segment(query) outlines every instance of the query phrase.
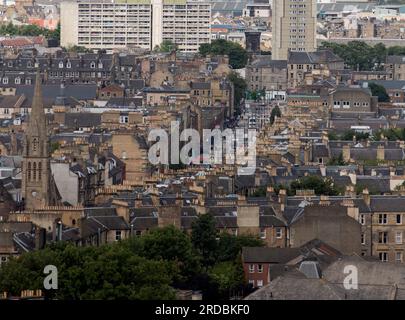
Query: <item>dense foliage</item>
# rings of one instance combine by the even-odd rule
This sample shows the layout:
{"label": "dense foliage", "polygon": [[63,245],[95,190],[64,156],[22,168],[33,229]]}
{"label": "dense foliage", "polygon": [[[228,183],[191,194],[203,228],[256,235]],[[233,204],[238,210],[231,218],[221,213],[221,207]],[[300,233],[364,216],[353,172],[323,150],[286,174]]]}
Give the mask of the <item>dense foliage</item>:
{"label": "dense foliage", "polygon": [[248,55],[246,50],[240,45],[236,43],[222,39],[218,39],[213,41],[210,43],[202,44],[199,48],[199,53],[204,56],[211,55],[227,55],[229,58],[229,63],[233,69],[240,69],[245,67],[248,61]]}
{"label": "dense foliage", "polygon": [[161,44],[160,45],[155,47],[155,51],[160,52],[172,52],[172,51],[177,49],[177,46],[170,40],[163,40]]}
{"label": "dense foliage", "polygon": [[214,218],[209,215],[203,215],[193,224],[191,236],[172,226],[152,230],[145,235],[98,247],[79,247],[65,243],[53,244],[41,250],[23,254],[18,258],[12,259],[0,268],[0,292],[5,291],[17,296],[22,290],[43,288],[44,270],[45,265],[55,265],[58,269],[58,290],[50,290],[45,292],[49,298],[66,299],[175,299],[175,289],[186,289],[201,290],[205,298],[228,299],[234,291],[246,287],[240,257],[242,246],[263,246],[262,240],[249,236],[234,236],[226,234],[217,235]]}
{"label": "dense foliage", "polygon": [[51,30],[34,25],[28,25],[14,26],[11,22],[8,24],[4,24],[0,26],[0,35],[21,36],[38,36],[42,35],[49,39],[53,39],[60,40],[60,23],[55,30]]}
{"label": "dense foliage", "polygon": [[344,161],[343,155],[341,152],[338,157],[333,157],[329,160],[327,164],[333,166],[344,166],[348,164]]}
{"label": "dense foliage", "polygon": [[334,186],[332,178],[325,178],[317,176],[306,176],[292,182],[289,189],[287,190],[290,195],[295,195],[297,190],[314,190],[315,194],[318,195],[336,196],[340,194],[340,190]]}
{"label": "dense foliage", "polygon": [[386,89],[382,86],[375,83],[370,83],[369,87],[372,93],[372,95],[378,97],[378,102],[389,102],[390,100],[390,98],[388,94],[387,93]]}
{"label": "dense foliage", "polygon": [[271,125],[275,123],[274,122],[277,116],[277,118],[280,118],[281,116],[281,111],[279,107],[277,106],[276,106],[272,109],[270,117],[270,121]]}
{"label": "dense foliage", "polygon": [[234,87],[234,99],[235,111],[236,115],[241,113],[240,105],[242,100],[245,95],[247,84],[244,78],[243,78],[238,74],[235,72],[231,72],[228,77],[229,81],[233,83]]}
{"label": "dense foliage", "polygon": [[399,141],[397,140],[405,141],[405,129],[403,128],[392,128],[390,129],[381,129],[374,133],[374,140],[379,141],[385,139],[389,140],[390,141]]}
{"label": "dense foliage", "polygon": [[357,41],[352,41],[346,44],[341,44],[329,42],[323,42],[321,48],[322,49],[331,49],[336,54],[344,60],[346,65],[350,68],[361,71],[374,70],[381,70],[386,59],[387,55],[401,55],[405,54],[405,47],[401,46],[396,46],[387,48],[384,44],[380,43],[372,46],[364,42],[355,40]]}
{"label": "dense foliage", "polygon": [[355,136],[356,141],[361,141],[370,138],[370,134],[368,133],[357,132],[354,130],[347,130],[341,134],[338,134],[334,132],[330,132],[328,133],[328,137],[330,141],[352,141]]}

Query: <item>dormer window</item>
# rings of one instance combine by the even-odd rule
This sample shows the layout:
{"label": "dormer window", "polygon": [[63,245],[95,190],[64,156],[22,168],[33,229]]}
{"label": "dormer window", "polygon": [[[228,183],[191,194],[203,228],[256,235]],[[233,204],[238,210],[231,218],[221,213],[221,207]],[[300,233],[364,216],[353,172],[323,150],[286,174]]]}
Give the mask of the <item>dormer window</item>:
{"label": "dormer window", "polygon": [[3,84],[8,84],[8,77],[4,77],[3,80]]}
{"label": "dormer window", "polygon": [[30,61],[27,62],[27,67],[30,68],[32,67],[32,62]]}
{"label": "dormer window", "polygon": [[71,68],[71,63],[69,60],[66,64],[66,68]]}
{"label": "dormer window", "polygon": [[15,79],[15,84],[20,84],[21,83],[21,79],[18,77],[16,78]]}
{"label": "dormer window", "polygon": [[11,61],[8,62],[8,67],[13,67],[13,62]]}
{"label": "dormer window", "polygon": [[99,62],[98,64],[98,68],[101,69],[103,68],[103,66],[102,62]]}
{"label": "dormer window", "polygon": [[95,62],[91,62],[90,64],[90,68],[94,69],[95,67]]}
{"label": "dormer window", "polygon": [[25,84],[30,85],[31,85],[31,78],[26,78],[25,80]]}
{"label": "dormer window", "polygon": [[63,68],[64,66],[62,61],[60,62],[59,63],[59,68]]}

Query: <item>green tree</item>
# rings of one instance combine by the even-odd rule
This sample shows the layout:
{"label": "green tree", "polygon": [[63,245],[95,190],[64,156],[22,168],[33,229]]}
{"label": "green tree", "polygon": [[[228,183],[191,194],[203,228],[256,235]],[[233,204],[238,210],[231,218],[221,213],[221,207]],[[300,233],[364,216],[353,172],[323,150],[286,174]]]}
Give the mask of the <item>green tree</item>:
{"label": "green tree", "polygon": [[295,195],[297,190],[314,190],[315,194],[318,195],[336,196],[340,194],[339,190],[334,187],[332,178],[328,177],[329,178],[323,178],[318,176],[310,175],[312,176],[307,176],[299,179],[292,182],[290,187],[292,191]]}
{"label": "green tree", "polygon": [[392,46],[394,47],[389,47],[387,51],[387,54],[392,56],[393,55],[405,55],[405,46]]}
{"label": "green tree", "polygon": [[349,141],[353,140],[353,137],[355,137],[357,141],[365,140],[369,138],[371,134],[367,133],[357,132],[353,130],[347,130],[340,136],[340,140],[345,141]]}
{"label": "green tree", "polygon": [[240,114],[241,110],[240,111],[240,106],[242,99],[245,95],[247,84],[245,80],[235,72],[231,72],[228,76],[228,80],[233,84],[234,88],[234,96],[235,112],[236,114]]}
{"label": "green tree", "polygon": [[390,100],[390,98],[386,91],[385,87],[382,86],[375,83],[370,83],[369,87],[371,91],[373,96],[377,96],[379,102],[389,102]]}
{"label": "green tree", "polygon": [[202,56],[213,55],[227,55],[229,58],[229,63],[233,69],[240,69],[245,67],[247,63],[248,59],[248,55],[246,50],[238,44],[233,42],[222,39],[216,39],[218,40],[213,40],[210,44],[206,43],[201,45],[199,48],[199,52]]}
{"label": "green tree", "polygon": [[405,128],[392,128],[388,129],[381,129],[374,133],[374,140],[379,141],[380,141],[384,138],[390,141],[399,141],[397,140],[405,141]]}
{"label": "green tree", "polygon": [[344,166],[348,164],[344,161],[343,155],[341,152],[338,157],[332,157],[328,163],[328,165],[339,166]]}
{"label": "green tree", "polygon": [[52,32],[52,38],[57,39],[59,41],[60,41],[61,27],[60,21],[57,25],[56,29]]}
{"label": "green tree", "polygon": [[229,298],[231,294],[231,291],[243,286],[245,282],[243,268],[241,263],[230,261],[221,262],[212,267],[209,272],[209,276],[212,278],[213,282],[217,284],[220,296],[224,298]]}
{"label": "green tree", "polygon": [[56,142],[52,142],[50,146],[50,149],[51,153],[52,153],[59,149],[60,148],[60,144],[57,140]]}
{"label": "green tree", "polygon": [[267,193],[267,188],[265,187],[259,187],[252,195],[252,197],[257,197],[255,198],[261,197],[265,197]]}
{"label": "green tree", "polygon": [[63,299],[172,299],[176,296],[174,290],[171,286],[173,275],[171,266],[169,262],[151,260],[135,255],[120,244],[106,245],[99,247],[78,247],[65,243],[50,246],[44,249],[23,254],[18,258],[12,259],[1,268],[0,277],[0,292],[5,291],[18,296],[22,290],[31,289],[33,290],[43,288],[43,281],[44,277],[43,270],[46,265],[55,265],[58,269],[58,290],[45,292],[50,298]]}
{"label": "green tree", "polygon": [[170,40],[163,40],[161,44],[158,46],[156,46],[155,51],[160,52],[171,52],[177,49],[177,46]]}
{"label": "green tree", "polygon": [[257,90],[256,92],[255,90],[251,92],[250,95],[251,100],[257,101],[259,96]]}
{"label": "green tree", "polygon": [[206,268],[214,264],[216,260],[216,254],[218,246],[217,239],[217,233],[214,216],[208,214],[204,214],[199,216],[197,220],[193,223],[192,228],[191,238],[194,248],[196,248],[202,257],[202,263]]}
{"label": "green tree", "polygon": [[190,237],[179,229],[173,226],[169,226],[162,228],[157,228],[152,230],[144,236],[133,238],[128,241],[128,245],[133,253],[151,260],[162,260],[174,262],[176,267],[180,272],[178,280],[180,282],[189,281],[196,273],[200,271],[199,257],[192,244]]}
{"label": "green tree", "polygon": [[338,135],[334,132],[328,132],[328,137],[329,141],[336,141],[340,139],[339,135]]}
{"label": "green tree", "polygon": [[73,45],[75,46],[70,46],[66,48],[64,48],[67,52],[82,53],[87,53],[91,52],[91,50],[83,46],[79,46]]}
{"label": "green tree", "polygon": [[11,22],[7,24],[0,26],[0,35],[9,35],[16,36],[14,35],[26,36],[39,36],[41,35],[49,39],[55,39],[60,41],[60,23],[55,30],[51,30],[34,25],[30,24],[18,26],[14,26]]}
{"label": "green tree", "polygon": [[217,261],[234,261],[241,253],[243,247],[260,247],[264,246],[263,241],[254,236],[246,235],[240,235],[236,236],[225,233],[222,233],[220,237],[218,244],[217,253]]}
{"label": "green tree", "polygon": [[373,48],[374,60],[375,66],[376,64],[376,69],[378,69],[382,70],[383,68],[384,63],[386,62],[387,54],[387,49],[384,44],[380,43],[377,43]]}
{"label": "green tree", "polygon": [[281,117],[281,111],[278,106],[276,106],[272,109],[270,117],[270,121],[271,125],[273,125],[276,117]]}
{"label": "green tree", "polygon": [[381,69],[382,63],[384,63],[387,52],[385,46],[382,44],[378,44],[373,47],[362,41],[356,41],[352,41],[346,44],[341,44],[326,42],[322,43],[321,49],[329,49],[344,60],[347,66],[355,70],[361,70],[359,71],[368,70]]}

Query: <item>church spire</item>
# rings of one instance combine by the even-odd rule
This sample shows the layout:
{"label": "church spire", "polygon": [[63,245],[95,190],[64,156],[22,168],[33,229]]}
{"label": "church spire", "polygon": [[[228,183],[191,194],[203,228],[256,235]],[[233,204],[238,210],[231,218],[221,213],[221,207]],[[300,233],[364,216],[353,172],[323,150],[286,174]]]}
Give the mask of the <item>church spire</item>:
{"label": "church spire", "polygon": [[39,69],[36,76],[34,91],[31,109],[31,113],[29,117],[28,134],[32,136],[37,136],[45,140],[47,135],[46,126],[46,121],[42,96],[42,80]]}
{"label": "church spire", "polygon": [[42,93],[42,79],[38,70],[36,77],[32,103],[31,110],[28,121],[28,127],[24,139],[23,167],[22,180],[22,193],[26,209],[35,209],[55,203],[55,194],[52,194],[52,189],[51,185],[52,181],[50,166],[49,141],[47,132],[46,119],[43,102]]}

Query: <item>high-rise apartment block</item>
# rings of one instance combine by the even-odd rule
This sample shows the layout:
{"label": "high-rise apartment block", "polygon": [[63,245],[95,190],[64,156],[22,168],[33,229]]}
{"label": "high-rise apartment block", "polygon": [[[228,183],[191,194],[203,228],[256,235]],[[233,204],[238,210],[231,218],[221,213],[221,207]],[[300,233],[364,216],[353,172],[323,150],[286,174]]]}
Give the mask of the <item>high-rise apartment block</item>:
{"label": "high-rise apartment block", "polygon": [[197,51],[201,43],[209,43],[211,38],[210,31],[211,7],[209,2],[197,0],[114,0],[110,1],[104,0],[74,0],[61,2],[61,45],[66,47],[75,45],[93,49],[108,49],[128,47],[138,47],[150,50],[161,44],[165,40],[169,40],[176,44],[180,51],[191,52]]}
{"label": "high-rise apartment block", "polygon": [[273,1],[272,20],[272,60],[287,60],[288,56],[288,51],[298,51],[313,52],[317,50],[316,39],[317,9],[317,0],[279,0]]}

